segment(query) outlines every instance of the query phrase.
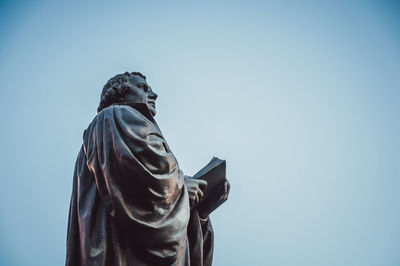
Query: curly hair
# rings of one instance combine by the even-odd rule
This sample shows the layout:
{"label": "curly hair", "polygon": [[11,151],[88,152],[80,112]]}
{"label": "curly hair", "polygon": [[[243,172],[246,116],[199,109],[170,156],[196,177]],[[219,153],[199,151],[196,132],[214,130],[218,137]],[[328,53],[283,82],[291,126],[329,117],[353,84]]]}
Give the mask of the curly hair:
{"label": "curly hair", "polygon": [[109,106],[114,103],[123,101],[125,95],[127,90],[131,88],[131,84],[129,80],[129,77],[136,75],[146,80],[145,76],[139,72],[124,72],[126,73],[116,75],[107,81],[107,82],[104,86],[101,94],[100,101],[97,111],[98,112]]}

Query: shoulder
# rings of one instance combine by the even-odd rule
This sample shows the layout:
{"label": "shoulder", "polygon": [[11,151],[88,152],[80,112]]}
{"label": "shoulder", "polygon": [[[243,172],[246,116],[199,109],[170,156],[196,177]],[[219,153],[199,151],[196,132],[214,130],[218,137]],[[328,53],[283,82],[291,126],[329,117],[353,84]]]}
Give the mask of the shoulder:
{"label": "shoulder", "polygon": [[138,136],[144,137],[150,133],[148,132],[158,132],[159,131],[154,120],[150,120],[137,109],[130,106],[121,104],[122,105],[113,105],[106,108],[101,111],[96,117],[97,123],[96,127],[111,128],[120,132],[124,132],[129,135],[134,134]]}
{"label": "shoulder", "polygon": [[97,116],[97,120],[106,120],[131,124],[140,125],[148,125],[152,124],[152,122],[138,110],[130,106],[126,105],[113,105],[104,109],[100,112],[99,112]]}
{"label": "shoulder", "polygon": [[137,110],[127,105],[112,105],[110,106],[105,108],[100,112],[99,112],[97,116],[100,117],[105,116],[105,117],[117,115],[126,116],[139,116],[137,117],[144,116]]}
{"label": "shoulder", "polygon": [[83,138],[85,144],[92,139],[103,139],[104,134],[112,136],[123,136],[129,138],[147,139],[149,135],[155,134],[161,136],[162,134],[154,120],[149,119],[138,110],[130,106],[121,104],[122,105],[113,105],[103,109],[103,110],[98,113],[92,122],[85,131]]}

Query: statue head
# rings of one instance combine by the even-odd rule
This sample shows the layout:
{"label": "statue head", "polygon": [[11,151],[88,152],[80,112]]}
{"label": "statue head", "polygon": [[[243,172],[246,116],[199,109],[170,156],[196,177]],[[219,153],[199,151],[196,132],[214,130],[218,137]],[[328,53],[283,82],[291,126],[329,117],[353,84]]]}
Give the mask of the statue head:
{"label": "statue head", "polygon": [[150,112],[153,116],[156,114],[155,105],[155,101],[158,96],[153,92],[151,88],[146,81],[146,77],[142,74],[138,72],[125,72],[125,73],[117,75],[108,80],[108,81],[103,88],[100,99],[100,103],[97,111],[99,112],[103,109],[115,103],[121,102],[142,103],[146,104]]}

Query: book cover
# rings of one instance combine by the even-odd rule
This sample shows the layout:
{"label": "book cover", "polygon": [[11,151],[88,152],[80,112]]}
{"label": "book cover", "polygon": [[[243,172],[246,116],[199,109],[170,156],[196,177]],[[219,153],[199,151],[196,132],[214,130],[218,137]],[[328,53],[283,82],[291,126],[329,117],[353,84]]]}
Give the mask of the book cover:
{"label": "book cover", "polygon": [[197,207],[199,211],[203,214],[203,217],[205,217],[221,205],[224,202],[220,202],[220,199],[224,194],[225,189],[224,189],[226,177],[226,161],[220,159],[214,156],[211,161],[194,175],[192,178],[197,179],[201,179],[207,181],[207,186],[203,196],[199,203]]}

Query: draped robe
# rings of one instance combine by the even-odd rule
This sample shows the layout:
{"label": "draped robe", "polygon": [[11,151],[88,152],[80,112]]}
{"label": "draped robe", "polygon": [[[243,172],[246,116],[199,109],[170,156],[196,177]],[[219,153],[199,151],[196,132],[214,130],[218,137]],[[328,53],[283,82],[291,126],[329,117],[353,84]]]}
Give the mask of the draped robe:
{"label": "draped robe", "polygon": [[190,210],[188,194],[184,181],[184,177],[174,156],[146,105],[142,104],[116,104],[101,110],[84,133],[82,146],[75,165],[73,184],[68,223],[66,262],[66,266],[93,265],[171,265],[194,266],[211,265],[213,253],[213,234],[211,222],[201,220],[196,210]]}

